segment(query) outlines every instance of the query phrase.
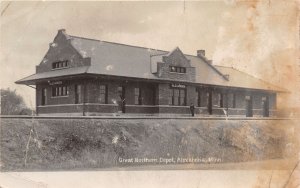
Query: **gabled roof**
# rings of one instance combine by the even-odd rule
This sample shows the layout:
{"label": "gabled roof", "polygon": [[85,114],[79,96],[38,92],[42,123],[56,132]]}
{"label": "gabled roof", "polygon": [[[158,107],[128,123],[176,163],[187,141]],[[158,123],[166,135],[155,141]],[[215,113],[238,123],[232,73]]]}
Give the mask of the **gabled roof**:
{"label": "gabled roof", "polygon": [[[109,75],[143,78],[152,79],[163,79],[156,76],[157,75],[152,74],[150,64],[151,58],[161,59],[162,61],[162,56],[167,56],[177,49],[178,47],[171,51],[170,52],[166,51],[134,46],[126,45],[122,44],[83,38],[74,36],[71,36],[72,40],[71,44],[85,57],[91,57],[91,66],[86,73]],[[196,83],[211,84],[215,84],[220,83],[224,80],[224,75],[207,63],[203,62],[203,60],[196,56],[188,55],[184,54],[187,59],[191,61],[191,66],[196,68]]]}
{"label": "gabled roof", "polygon": [[[91,39],[68,35],[66,34],[71,41],[71,45],[80,53],[82,57],[91,57],[91,66],[87,67],[81,67],[58,70],[35,74],[17,81],[16,83],[23,83],[28,84],[32,83],[36,80],[41,79],[68,75],[83,74],[92,74],[107,75],[159,80],[169,80],[167,79],[161,78],[152,73],[151,65],[153,67],[152,58],[156,61],[160,60],[162,56],[164,56],[171,52],[153,49],[110,42]],[[196,68],[196,79],[195,83],[210,85],[214,85],[263,90],[282,91],[284,90],[244,73],[231,68],[216,66],[211,65],[205,57],[201,57],[184,54],[186,58],[190,61],[191,66]],[[227,80],[226,74],[229,74],[229,80]]]}
{"label": "gabled roof", "polygon": [[71,44],[76,48],[83,57],[91,57],[91,65],[87,72],[88,73],[95,74],[110,75],[141,78],[152,79],[157,79],[157,77],[151,73],[150,66],[150,55],[154,55],[164,53],[164,51],[145,48],[132,46],[109,42],[88,39],[72,36]]}
{"label": "gabled roof", "polygon": [[224,74],[229,76],[228,82],[226,82],[226,85],[230,87],[234,87],[245,88],[253,89],[253,88],[261,90],[270,90],[277,91],[286,92],[286,90],[282,88],[275,86],[269,83],[255,77],[246,73],[240,71],[231,67],[220,66],[216,66],[216,64],[214,67],[221,71]]}
{"label": "gabled roof", "polygon": [[38,73],[39,74],[34,74],[24,78],[17,81],[15,82],[18,84],[22,84],[24,83],[28,85],[34,85],[36,82],[37,81],[49,78],[54,78],[64,76],[70,76],[74,75],[82,74],[86,73],[89,67],[90,66],[80,66],[82,67],[67,68],[53,71]]}

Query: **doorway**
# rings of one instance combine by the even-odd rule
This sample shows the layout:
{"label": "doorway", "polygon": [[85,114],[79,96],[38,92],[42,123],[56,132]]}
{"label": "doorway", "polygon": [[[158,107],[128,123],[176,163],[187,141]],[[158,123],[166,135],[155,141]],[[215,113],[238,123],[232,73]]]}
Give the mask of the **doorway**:
{"label": "doorway", "polygon": [[246,117],[253,117],[253,109],[252,96],[247,96],[245,97],[246,103]]}
{"label": "doorway", "polygon": [[47,97],[47,92],[46,88],[43,88],[42,91],[42,98],[41,105],[46,105]]}
{"label": "doorway", "polygon": [[125,113],[126,109],[126,103],[125,92],[125,88],[124,86],[120,86],[118,87],[119,103],[119,111],[122,111],[120,112]]}
{"label": "doorway", "polygon": [[77,104],[81,103],[81,85],[75,85],[75,104]]}
{"label": "doorway", "polygon": [[269,117],[269,99],[267,95],[266,97],[262,97],[262,113],[263,117]]}
{"label": "doorway", "polygon": [[207,107],[209,115],[212,115],[212,91],[209,91],[206,93],[207,97]]}

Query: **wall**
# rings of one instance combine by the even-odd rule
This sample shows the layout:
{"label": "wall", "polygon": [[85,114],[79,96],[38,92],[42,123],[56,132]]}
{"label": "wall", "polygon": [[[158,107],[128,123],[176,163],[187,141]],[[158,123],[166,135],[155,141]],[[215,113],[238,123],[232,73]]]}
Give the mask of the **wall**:
{"label": "wall", "polygon": [[195,105],[193,106],[197,106],[197,97],[196,88],[195,86],[191,86],[187,85],[186,88],[187,99],[186,104],[188,106],[192,103]]}
{"label": "wall", "polygon": [[53,42],[53,45],[49,45],[49,49],[42,61],[37,67],[36,65],[36,72],[39,73],[50,71],[52,71],[52,63],[55,62],[59,61],[68,60],[69,62],[69,67],[88,66],[90,65],[90,58],[83,58],[75,49],[71,44],[71,39],[68,39],[62,30],[59,30],[59,31]]}
{"label": "wall", "polygon": [[71,105],[61,105],[45,106],[41,106],[37,107],[38,113],[39,115],[44,114],[49,114],[56,113],[54,114],[62,113],[67,115],[72,113],[76,113],[78,115],[83,115],[83,105],[81,104],[73,104]]}
{"label": "wall", "polygon": [[150,83],[140,82],[134,82],[118,81],[114,81],[102,79],[95,79],[89,81],[87,88],[88,93],[87,98],[87,102],[90,103],[99,103],[100,84],[101,85],[106,85],[107,87],[108,94],[107,95],[107,103],[110,104],[114,104],[114,101],[119,101],[120,97],[118,93],[118,87],[120,86],[124,86],[125,88],[125,94],[126,104],[131,105],[135,105],[135,101],[134,92],[135,88],[141,88],[142,105],[154,105],[155,100],[154,97],[155,89],[155,85]]}
{"label": "wall", "polygon": [[[75,105],[75,84],[84,84],[84,80],[63,80],[62,83],[69,86],[69,95],[60,97],[52,97],[51,88],[52,86],[47,83],[42,83],[37,85],[37,97],[38,113],[66,113],[77,112],[82,113],[84,109],[85,112],[110,113],[118,112],[119,108],[118,103],[120,100],[117,90],[118,86],[125,86],[126,108],[126,113],[163,113],[186,114],[190,114],[190,104],[193,103],[195,107],[195,114],[208,114],[206,102],[207,101],[206,92],[208,91],[212,91],[212,101],[218,104],[219,98],[218,93],[223,93],[223,108],[213,106],[213,115],[224,115],[224,110],[227,110],[226,102],[227,104],[226,90],[220,88],[204,87],[198,87],[204,94],[201,99],[202,104],[205,103],[202,108],[197,106],[197,94],[196,86],[192,85],[186,85],[186,106],[175,106],[169,105],[170,83],[161,83],[157,84],[144,82],[136,82],[120,80],[111,80],[95,78],[96,79],[85,79],[86,85],[86,97],[85,108],[83,109],[82,105]],[[231,90],[229,93],[235,93],[236,103],[236,107],[228,106],[228,115],[245,115],[245,95],[252,95],[253,105],[253,114],[256,116],[262,116],[262,97],[269,95],[270,115],[275,113],[271,110],[276,108],[276,95],[260,91]],[[100,104],[99,102],[100,84],[107,85],[107,104]],[[139,87],[141,88],[143,105],[134,105],[134,88]],[[47,88],[47,97],[46,106],[41,106],[41,94],[42,88]],[[81,87],[82,99],[83,102],[84,86]],[[231,99],[228,103],[232,103]]]}
{"label": "wall", "polygon": [[269,105],[270,109],[277,109],[277,104],[276,100],[277,96],[276,93],[272,93],[270,94],[269,95]]}
{"label": "wall", "polygon": [[[69,93],[68,96],[64,96],[52,97],[52,87],[54,87],[48,84],[50,83],[47,83],[37,84],[36,88],[37,100],[37,106],[39,106],[41,105],[42,97],[42,89],[45,88],[46,88],[47,92],[46,104],[49,105],[68,104],[74,104],[75,102],[75,85],[73,82],[69,81],[63,81],[63,85],[68,85],[69,89]],[[77,82],[80,83],[80,81]],[[83,94],[83,89],[82,92]]]}
{"label": "wall", "polygon": [[[187,81],[194,82],[196,78],[195,76],[196,74],[195,67],[191,67],[190,60],[187,59],[180,50],[180,49],[177,48],[170,54],[163,56],[163,62],[161,62],[157,63],[157,67],[158,73],[157,71],[157,76],[161,78],[167,78],[173,80],[183,81]],[[186,69],[186,73],[184,73],[170,72],[170,66],[185,67]]]}
{"label": "wall", "polygon": [[170,64],[164,63],[159,63],[157,64],[158,68],[158,74],[157,72],[158,77],[163,78],[167,78],[172,80],[185,81],[195,81],[195,76],[196,72],[195,67],[186,67],[186,73],[184,73],[170,72],[170,67],[169,69]]}
{"label": "wall", "polygon": [[158,86],[158,104],[161,105],[168,105],[169,103],[168,99],[170,94],[170,85],[166,83],[160,83]]}

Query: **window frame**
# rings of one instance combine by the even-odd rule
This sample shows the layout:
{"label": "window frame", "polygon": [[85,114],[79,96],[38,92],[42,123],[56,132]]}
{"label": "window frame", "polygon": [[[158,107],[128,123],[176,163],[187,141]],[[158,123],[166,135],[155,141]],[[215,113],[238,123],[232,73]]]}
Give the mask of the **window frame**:
{"label": "window frame", "polygon": [[[169,99],[169,105],[172,106],[186,106],[187,96],[186,92],[186,88],[170,88],[169,90],[170,94]],[[182,104],[182,100],[183,98],[183,102]],[[176,97],[175,95],[176,93]]]}
{"label": "window frame", "polygon": [[68,60],[64,60],[62,61],[57,61],[52,63],[52,70],[62,69],[70,67],[69,66],[69,61]]}
{"label": "window frame", "polygon": [[61,97],[68,97],[69,95],[69,87],[66,85],[58,85],[60,86],[55,85],[57,86],[52,86],[51,89],[51,96],[52,98]]}
{"label": "window frame", "polygon": [[169,71],[172,73],[179,73],[183,74],[186,73],[186,67],[174,66],[170,65],[169,67]]}
{"label": "window frame", "polygon": [[[107,104],[108,102],[108,89],[106,84],[100,84],[99,87],[99,100],[101,104]],[[104,103],[103,101],[102,103],[101,96],[104,97]],[[103,92],[104,90],[104,94]]]}
{"label": "window frame", "polygon": [[140,87],[135,87],[134,90],[134,104],[137,105],[142,105],[142,101],[141,92],[142,92]]}

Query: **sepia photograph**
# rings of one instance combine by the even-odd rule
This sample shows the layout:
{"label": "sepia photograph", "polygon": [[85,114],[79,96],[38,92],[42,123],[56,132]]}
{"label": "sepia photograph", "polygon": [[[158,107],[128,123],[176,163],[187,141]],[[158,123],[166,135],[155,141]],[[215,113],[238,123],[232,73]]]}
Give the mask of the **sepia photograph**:
{"label": "sepia photograph", "polygon": [[300,142],[300,117],[299,0],[255,0],[157,1],[46,1],[1,1],[0,36],[0,78],[1,96],[0,131],[0,188],[81,188],[108,187],[113,188],[134,187],[195,188],[202,187],[289,188],[300,187]]}

